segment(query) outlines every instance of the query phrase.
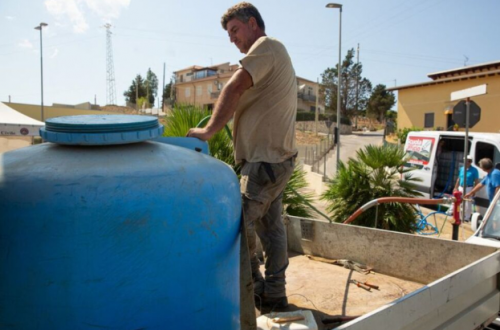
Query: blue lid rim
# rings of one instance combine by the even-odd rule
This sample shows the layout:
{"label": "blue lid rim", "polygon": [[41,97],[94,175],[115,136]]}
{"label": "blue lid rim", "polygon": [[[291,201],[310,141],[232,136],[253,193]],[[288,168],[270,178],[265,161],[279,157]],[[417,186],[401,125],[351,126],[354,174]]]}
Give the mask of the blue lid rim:
{"label": "blue lid rim", "polygon": [[157,117],[150,116],[130,115],[82,115],[80,116],[71,116],[59,117],[47,119],[45,127],[40,128],[40,135],[45,141],[67,145],[87,145],[91,146],[102,145],[111,145],[135,143],[156,138],[163,135],[164,126],[159,123]]}

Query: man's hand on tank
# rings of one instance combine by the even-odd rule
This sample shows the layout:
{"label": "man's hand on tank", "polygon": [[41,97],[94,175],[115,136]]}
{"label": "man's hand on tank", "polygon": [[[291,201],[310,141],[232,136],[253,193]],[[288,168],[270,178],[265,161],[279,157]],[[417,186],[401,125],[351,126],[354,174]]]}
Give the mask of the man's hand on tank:
{"label": "man's hand on tank", "polygon": [[199,139],[205,141],[209,140],[211,136],[206,130],[205,128],[191,128],[186,135],[188,137],[194,137]]}

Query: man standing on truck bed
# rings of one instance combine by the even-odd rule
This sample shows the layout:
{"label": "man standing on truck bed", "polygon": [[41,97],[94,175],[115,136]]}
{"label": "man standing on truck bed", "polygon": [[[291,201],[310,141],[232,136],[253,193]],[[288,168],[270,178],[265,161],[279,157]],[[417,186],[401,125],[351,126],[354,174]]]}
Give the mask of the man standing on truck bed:
{"label": "man standing on truck bed", "polygon": [[[282,219],[282,199],[283,191],[294,169],[294,159],[297,153],[295,146],[295,125],[297,106],[297,90],[295,73],[289,56],[284,46],[280,41],[266,36],[264,22],[256,7],[249,3],[241,2],[227,10],[221,20],[222,26],[228,33],[230,40],[245,55],[240,61],[241,65],[223,89],[217,102],[210,120],[205,128],[193,128],[188,132],[187,136],[208,140],[228,122],[234,114],[234,145],[236,162],[242,164],[241,175],[241,189],[243,208],[243,216],[250,255],[253,283],[240,283],[247,289],[254,290],[258,304],[271,306],[275,309],[288,306],[285,287],[285,271],[288,266],[287,243],[285,228]],[[261,274],[256,253],[256,234],[260,237],[266,256],[265,269],[265,279]],[[242,246],[242,252],[246,254],[246,246]]]}
{"label": "man standing on truck bed", "polygon": [[500,171],[493,167],[493,162],[488,158],[484,158],[479,161],[479,166],[483,171],[487,172],[487,174],[480,183],[475,186],[469,193],[465,194],[464,198],[469,198],[475,195],[474,194],[485,186],[487,187],[487,192],[490,203],[494,197],[496,193],[500,188]]}
{"label": "man standing on truck bed", "polygon": [[[469,193],[477,183],[479,176],[479,172],[475,167],[471,166],[473,160],[471,155],[467,155],[467,162],[464,166],[460,168],[457,180],[453,191],[459,191],[465,194]],[[464,217],[464,221],[468,222],[471,218],[472,212],[472,201],[466,201],[465,204]],[[464,176],[466,179],[466,189],[465,193],[464,193],[463,189],[464,181]]]}

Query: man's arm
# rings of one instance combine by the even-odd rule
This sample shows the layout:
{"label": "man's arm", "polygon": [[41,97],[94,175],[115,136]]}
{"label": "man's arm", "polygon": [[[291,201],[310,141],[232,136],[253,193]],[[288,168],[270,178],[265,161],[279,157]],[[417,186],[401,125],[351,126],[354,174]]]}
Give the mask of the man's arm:
{"label": "man's arm", "polygon": [[465,198],[468,198],[472,196],[484,186],[482,183],[478,183],[470,192],[464,195]]}
{"label": "man's arm", "polygon": [[495,187],[495,194],[497,193],[500,188],[500,172],[499,172],[495,170],[494,169],[494,173],[492,175],[492,182]]}
{"label": "man's arm", "polygon": [[205,141],[209,140],[214,134],[224,127],[225,124],[230,120],[234,113],[238,102],[242,94],[248,89],[253,86],[252,76],[243,68],[239,68],[224,87],[217,102],[211,118],[208,123],[204,128],[191,128],[188,132],[186,136],[191,137],[195,137]]}

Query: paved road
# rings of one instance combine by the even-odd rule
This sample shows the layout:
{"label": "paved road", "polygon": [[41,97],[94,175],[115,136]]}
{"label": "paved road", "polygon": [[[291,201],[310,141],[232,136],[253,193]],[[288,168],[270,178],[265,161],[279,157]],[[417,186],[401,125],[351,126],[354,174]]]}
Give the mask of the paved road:
{"label": "paved road", "polygon": [[[340,135],[340,157],[341,161],[346,162],[351,158],[355,158],[357,150],[358,150],[370,144],[379,145],[383,142],[383,131],[379,131],[375,132],[363,133],[358,133],[347,135]],[[326,162],[326,173],[329,178],[335,177],[336,169],[337,148],[335,148],[327,155]],[[319,169],[321,174],[323,174],[324,164],[323,161]]]}

